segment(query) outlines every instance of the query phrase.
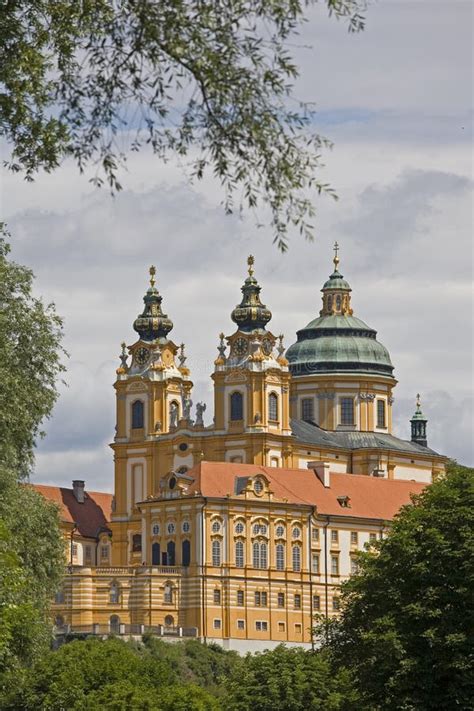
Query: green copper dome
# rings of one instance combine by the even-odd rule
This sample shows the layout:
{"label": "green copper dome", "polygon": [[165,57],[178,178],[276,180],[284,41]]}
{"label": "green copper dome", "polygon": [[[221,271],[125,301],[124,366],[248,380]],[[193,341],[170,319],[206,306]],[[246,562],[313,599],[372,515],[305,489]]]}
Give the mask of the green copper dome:
{"label": "green copper dome", "polygon": [[323,307],[318,318],[314,319],[304,328],[297,332],[297,341],[287,349],[286,356],[292,376],[299,376],[316,373],[355,373],[392,376],[393,368],[388,350],[376,338],[377,332],[358,318],[354,317],[350,303],[351,287],[338,270],[339,260],[336,253],[334,261],[335,269],[333,273],[323,286]]}

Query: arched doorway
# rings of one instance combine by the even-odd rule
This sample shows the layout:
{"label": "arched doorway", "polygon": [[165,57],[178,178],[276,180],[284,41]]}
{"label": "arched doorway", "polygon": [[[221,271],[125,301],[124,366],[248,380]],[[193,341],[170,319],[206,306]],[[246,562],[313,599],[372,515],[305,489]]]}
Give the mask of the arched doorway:
{"label": "arched doorway", "polygon": [[119,634],[120,632],[120,619],[118,615],[112,615],[110,618],[109,623],[110,633],[113,634]]}

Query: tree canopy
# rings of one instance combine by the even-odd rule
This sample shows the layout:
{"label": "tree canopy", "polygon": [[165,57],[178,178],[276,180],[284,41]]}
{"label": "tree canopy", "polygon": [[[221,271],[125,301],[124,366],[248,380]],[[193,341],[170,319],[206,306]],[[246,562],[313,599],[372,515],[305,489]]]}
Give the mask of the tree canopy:
{"label": "tree canopy", "polygon": [[446,477],[428,487],[397,515],[386,539],[378,543],[374,549],[360,555],[360,574],[352,577],[344,586],[342,617],[331,625],[330,647],[336,669],[343,664],[350,668],[365,708],[393,711],[423,709],[471,709],[474,696],[474,597],[474,470],[450,463]]}
{"label": "tree canopy", "polygon": [[[54,170],[66,155],[73,157],[82,171],[89,163],[98,167],[94,180],[98,185],[106,181],[114,191],[121,188],[116,173],[128,150],[138,150],[146,143],[162,161],[173,155],[186,159],[189,176],[200,178],[207,169],[223,184],[225,210],[265,206],[270,209],[272,229],[280,248],[286,248],[289,231],[294,228],[311,238],[314,195],[332,189],[317,179],[321,148],[329,143],[314,130],[312,109],[296,100],[292,91],[299,72],[290,51],[305,20],[306,9],[318,0],[225,0],[214,2],[199,0],[84,0],[72,3],[60,0],[8,0],[3,4],[0,37],[0,130],[11,146],[10,168],[32,178],[39,169]],[[346,20],[350,31],[363,29],[365,0],[322,0],[330,15]]]}

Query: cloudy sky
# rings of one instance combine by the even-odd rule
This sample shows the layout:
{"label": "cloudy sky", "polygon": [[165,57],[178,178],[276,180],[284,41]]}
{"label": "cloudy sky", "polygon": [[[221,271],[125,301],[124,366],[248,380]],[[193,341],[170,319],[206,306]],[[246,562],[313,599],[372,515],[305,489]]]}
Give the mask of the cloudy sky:
{"label": "cloudy sky", "polygon": [[242,220],[222,214],[219,194],[211,183],[190,185],[181,165],[164,166],[145,152],[131,158],[122,180],[125,190],[115,198],[96,190],[67,163],[52,176],[41,175],[34,184],[26,184],[19,176],[3,175],[1,212],[12,233],[13,258],[34,268],[37,293],[54,302],[65,320],[68,379],[38,452],[34,481],[69,485],[72,478],[84,478],[88,488],[112,490],[112,453],[108,446],[114,432],[114,381],[121,341],[134,342],[133,320],[141,310],[149,264],[155,264],[164,308],[174,322],[173,339],[186,344],[195,387],[194,398],[208,401],[208,422],[212,417],[210,377],[219,331],[233,332],[230,312],[239,300],[247,253],[254,253],[264,302],[273,310],[272,332],[285,334],[287,346],[295,340],[295,332],[319,313],[320,287],[331,271],[332,245],[336,239],[341,246],[341,271],[352,285],[354,313],[378,330],[378,338],[389,348],[399,383],[396,390],[396,434],[407,439],[415,394],[420,391],[428,420],[429,445],[467,464],[474,464],[473,447],[472,274],[472,161],[470,128],[472,120],[472,3],[440,0],[382,0],[368,9],[366,32],[349,36],[343,24],[327,19],[321,9],[312,10],[296,53],[302,70],[296,96],[317,102],[319,131],[334,141],[334,149],[326,154],[323,177],[335,187],[341,200],[319,199],[316,239],[312,245],[294,237],[288,254],[282,256],[271,243],[271,230],[256,227],[252,215]]}

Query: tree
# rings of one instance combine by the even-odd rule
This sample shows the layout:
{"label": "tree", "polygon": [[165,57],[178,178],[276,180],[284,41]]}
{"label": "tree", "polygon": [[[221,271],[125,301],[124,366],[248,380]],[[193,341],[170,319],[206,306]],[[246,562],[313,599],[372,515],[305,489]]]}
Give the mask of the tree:
{"label": "tree", "polygon": [[33,464],[35,440],[41,433],[41,421],[50,414],[57,396],[56,380],[63,367],[60,360],[62,325],[52,306],[45,307],[32,293],[32,271],[8,260],[9,249],[4,239],[0,237],[0,519],[1,523],[0,564],[0,676],[30,662],[49,643],[51,627],[49,616],[50,602],[64,572],[64,542],[60,532],[58,510],[25,483]]}
{"label": "tree", "polygon": [[332,625],[329,646],[336,668],[342,664],[350,668],[363,701],[362,708],[387,710],[444,709],[471,709],[474,696],[473,654],[474,607],[472,594],[474,582],[474,470],[450,463],[446,477],[428,487],[398,514],[386,539],[378,543],[375,550],[360,554],[360,575],[350,579],[344,586],[342,617]]}
{"label": "tree", "polygon": [[232,711],[331,711],[357,708],[357,696],[350,684],[350,676],[345,669],[333,673],[327,658],[322,653],[315,653],[298,648],[289,649],[281,645],[274,650],[248,656],[237,665],[227,684],[228,694],[225,699],[224,707]]}
{"label": "tree", "polygon": [[[298,71],[289,51],[290,40],[294,40],[305,18],[306,7],[318,0],[228,0],[213,3],[200,0],[86,0],[76,3],[54,0],[8,0],[3,4],[0,54],[0,130],[13,147],[9,167],[31,179],[40,168],[51,172],[65,156],[72,156],[82,171],[90,162],[100,167],[94,182],[108,181],[113,190],[118,190],[117,167],[125,158],[124,144],[137,151],[145,142],[162,161],[172,154],[190,158],[190,175],[199,179],[208,168],[224,186],[226,211],[234,211],[236,194],[238,207],[254,208],[263,203],[270,208],[272,228],[280,248],[286,248],[289,227],[295,227],[310,238],[313,193],[332,190],[314,177],[320,164],[320,149],[329,143],[312,129],[313,114],[309,106],[296,103],[291,93]],[[323,0],[330,14],[347,20],[350,31],[362,30],[365,0]]]}

